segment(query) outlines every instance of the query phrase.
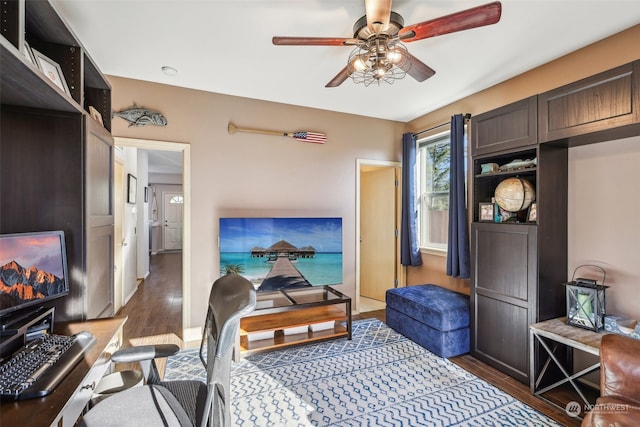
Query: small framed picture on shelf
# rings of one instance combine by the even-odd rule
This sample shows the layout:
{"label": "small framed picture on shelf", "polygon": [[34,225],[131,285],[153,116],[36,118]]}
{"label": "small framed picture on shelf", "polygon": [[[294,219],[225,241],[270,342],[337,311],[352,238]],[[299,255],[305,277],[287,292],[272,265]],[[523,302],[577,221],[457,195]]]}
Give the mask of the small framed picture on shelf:
{"label": "small framed picture on shelf", "polygon": [[532,203],[529,208],[527,216],[527,221],[530,222],[537,222],[537,205],[536,203]]}
{"label": "small framed picture on shelf", "polygon": [[494,220],[494,204],[492,203],[485,203],[481,202],[480,204],[479,202],[479,221],[484,222],[493,222]]}
{"label": "small framed picture on shelf", "polygon": [[63,74],[59,64],[47,57],[45,55],[34,49],[31,49],[33,53],[36,63],[38,67],[49,79],[65,93],[70,96],[70,92]]}
{"label": "small framed picture on shelf", "polygon": [[89,112],[92,118],[99,123],[99,124],[104,126],[103,121],[102,115],[101,114],[97,109],[92,106],[89,106]]}
{"label": "small framed picture on shelf", "polygon": [[32,50],[29,45],[26,41],[24,41],[22,51],[23,55],[26,57],[28,61],[38,68],[39,68],[36,61],[34,56]]}
{"label": "small framed picture on shelf", "polygon": [[499,215],[499,221],[496,221],[502,223],[507,222],[512,223],[517,222],[517,213],[515,212],[511,212],[506,210],[501,207],[498,207]]}

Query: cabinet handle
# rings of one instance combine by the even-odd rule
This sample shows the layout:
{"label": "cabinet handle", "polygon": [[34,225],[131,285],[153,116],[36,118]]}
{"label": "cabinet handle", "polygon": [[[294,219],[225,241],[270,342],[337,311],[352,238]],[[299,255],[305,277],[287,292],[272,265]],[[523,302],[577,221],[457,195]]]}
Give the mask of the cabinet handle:
{"label": "cabinet handle", "polygon": [[95,390],[96,384],[94,380],[91,384],[88,384],[81,387],[82,390],[88,389],[93,390]]}

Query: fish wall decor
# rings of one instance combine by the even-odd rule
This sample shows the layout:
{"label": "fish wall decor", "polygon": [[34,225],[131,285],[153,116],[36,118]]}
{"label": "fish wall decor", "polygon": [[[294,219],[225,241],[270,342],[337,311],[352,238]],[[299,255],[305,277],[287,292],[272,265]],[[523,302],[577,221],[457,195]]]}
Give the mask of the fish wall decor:
{"label": "fish wall decor", "polygon": [[167,119],[161,113],[142,107],[138,107],[134,102],[133,106],[112,113],[112,117],[115,116],[119,117],[129,122],[129,127],[134,126],[143,126],[148,125],[167,126]]}

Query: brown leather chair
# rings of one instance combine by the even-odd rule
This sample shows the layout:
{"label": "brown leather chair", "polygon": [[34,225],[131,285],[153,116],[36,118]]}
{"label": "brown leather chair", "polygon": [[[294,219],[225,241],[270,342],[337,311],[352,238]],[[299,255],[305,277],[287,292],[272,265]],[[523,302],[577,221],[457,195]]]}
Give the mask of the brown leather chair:
{"label": "brown leather chair", "polygon": [[608,334],[602,337],[600,352],[600,390],[601,396],[597,400],[593,409],[587,413],[581,425],[583,427],[605,427],[640,426],[640,340],[630,338],[614,334]]}

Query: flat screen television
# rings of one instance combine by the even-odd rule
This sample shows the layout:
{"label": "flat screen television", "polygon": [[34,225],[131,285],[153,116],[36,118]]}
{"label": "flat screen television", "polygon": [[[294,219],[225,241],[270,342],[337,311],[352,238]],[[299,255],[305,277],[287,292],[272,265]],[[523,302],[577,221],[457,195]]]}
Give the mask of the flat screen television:
{"label": "flat screen television", "polygon": [[0,318],[22,309],[44,304],[54,299],[67,295],[69,291],[69,286],[65,240],[63,231],[39,232],[11,234],[0,234]]}
{"label": "flat screen television", "polygon": [[258,291],[268,291],[309,286],[334,285],[343,284],[342,235],[342,219],[334,217],[318,218],[303,217],[305,218],[220,218],[220,275],[232,272],[239,274],[250,280]]}

